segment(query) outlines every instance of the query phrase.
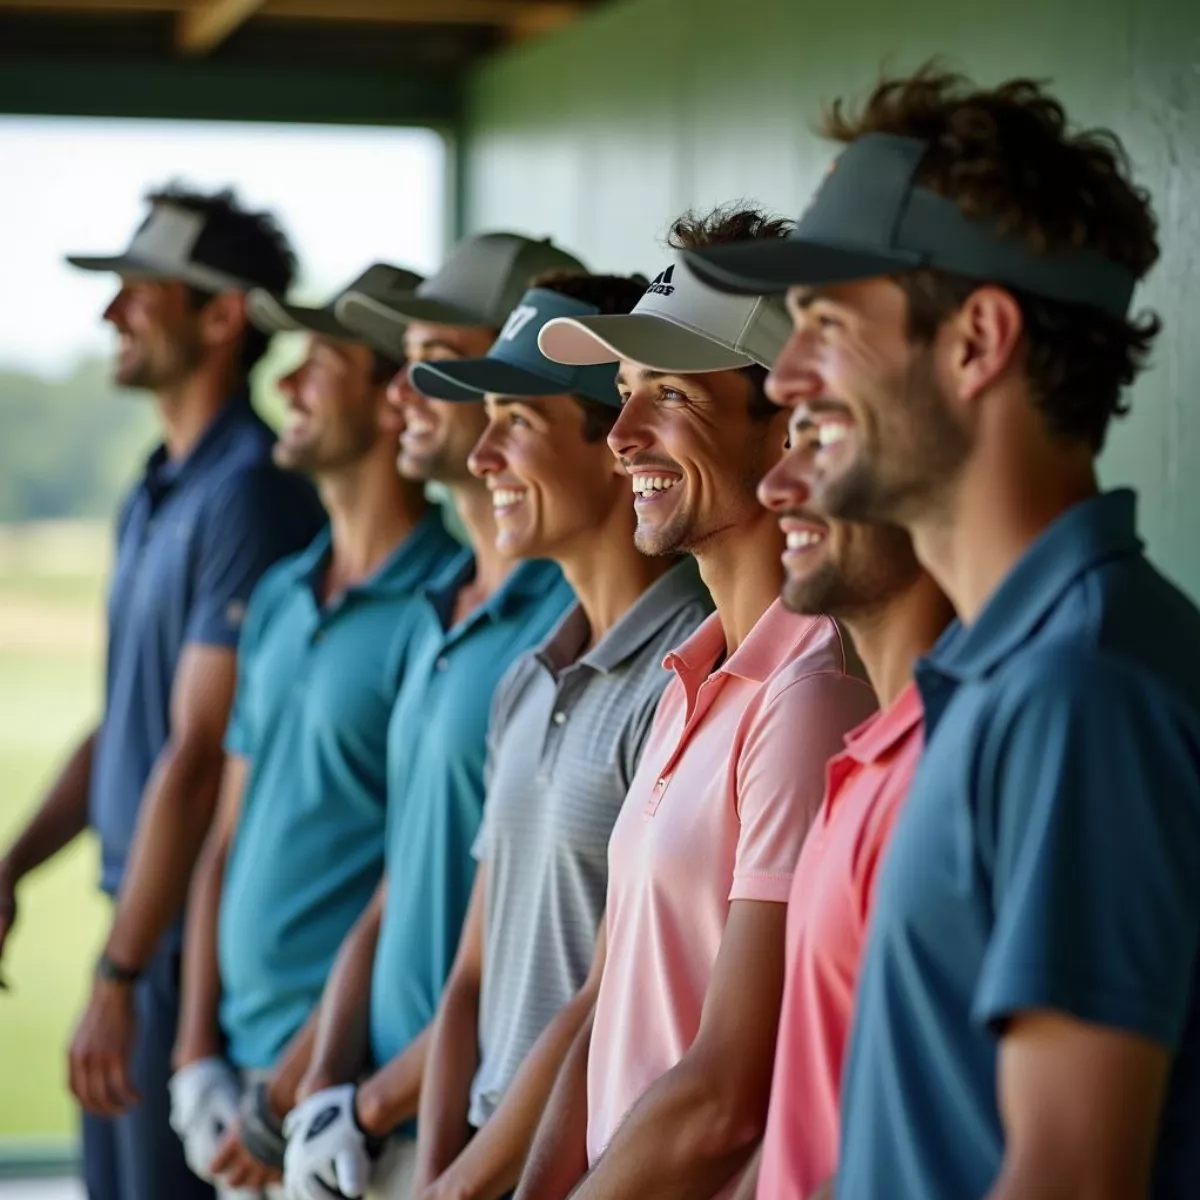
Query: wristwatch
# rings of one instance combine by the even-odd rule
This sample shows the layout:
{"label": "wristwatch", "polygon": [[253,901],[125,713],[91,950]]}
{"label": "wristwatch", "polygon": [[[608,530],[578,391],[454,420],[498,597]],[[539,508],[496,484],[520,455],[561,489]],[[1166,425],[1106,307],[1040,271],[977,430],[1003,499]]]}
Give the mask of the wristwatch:
{"label": "wristwatch", "polygon": [[97,978],[111,982],[128,985],[135,983],[141,977],[141,970],[125,967],[115,961],[106,953],[102,953],[97,962],[95,972]]}

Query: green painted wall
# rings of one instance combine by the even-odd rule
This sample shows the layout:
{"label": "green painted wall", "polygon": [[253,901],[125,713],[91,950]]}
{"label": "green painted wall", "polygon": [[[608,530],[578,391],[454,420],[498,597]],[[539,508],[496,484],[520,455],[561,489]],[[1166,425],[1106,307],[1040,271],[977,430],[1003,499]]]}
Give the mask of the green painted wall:
{"label": "green painted wall", "polygon": [[986,83],[1017,74],[1051,78],[1077,120],[1114,127],[1133,154],[1139,179],[1154,195],[1162,227],[1163,259],[1140,297],[1167,320],[1154,367],[1133,396],[1133,414],[1117,427],[1103,465],[1106,483],[1132,482],[1141,492],[1141,522],[1158,563],[1200,598],[1200,113],[1200,0],[908,0],[624,0],[556,36],[494,57],[471,77],[465,99],[463,190],[466,228],[509,227],[553,234],[599,268],[655,270],[664,257],[659,240],[673,215],[685,208],[750,196],[794,216],[829,160],[831,150],[808,131],[822,102],[840,94],[860,95],[884,65],[903,71],[936,53]]}

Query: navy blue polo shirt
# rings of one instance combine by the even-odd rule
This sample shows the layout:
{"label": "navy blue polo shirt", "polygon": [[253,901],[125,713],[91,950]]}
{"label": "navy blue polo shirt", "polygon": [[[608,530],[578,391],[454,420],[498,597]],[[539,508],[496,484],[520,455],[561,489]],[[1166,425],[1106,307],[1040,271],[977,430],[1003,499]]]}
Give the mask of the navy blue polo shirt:
{"label": "navy blue polo shirt", "polygon": [[838,1200],[960,1200],[987,1195],[1000,1172],[1005,1145],[997,1101],[997,1031],[1006,1018],[1039,1008],[1143,1036],[1174,1054],[1151,1196],[1156,1200],[1194,1200],[1200,1178],[1200,1006],[1197,965],[1200,924],[1200,612],[1148,563],[1136,533],[1134,494],[1121,490],[1080,503],[1059,518],[1023,556],[970,627],[952,626],[917,671],[926,715],[927,746],[879,879],[844,1088]]}
{"label": "navy blue polo shirt", "polygon": [[171,460],[162,445],[150,456],[144,475],[126,498],[119,517],[115,568],[109,591],[105,711],[96,738],[90,783],[89,818],[101,842],[101,888],[113,895],[120,886],[145,786],[170,732],[170,696],[180,654],[188,643],[235,647],[251,592],[267,566],[307,545],[324,522],[324,513],[309,481],[272,465],[273,432],[254,412],[245,394],[238,394],[220,410],[186,458]]}
{"label": "navy blue polo shirt", "polygon": [[269,1068],[317,1003],[342,941],[371,898],[382,876],[387,795],[387,733],[407,644],[418,628],[416,590],[462,550],[433,508],[369,578],[345,590],[331,605],[318,599],[332,553],[329,530],[323,531],[310,549],[271,568],[254,592],[238,652],[238,691],[226,738],[226,751],[248,759],[249,773],[222,885],[218,945],[221,982],[221,1022],[231,1061],[240,1068]]}

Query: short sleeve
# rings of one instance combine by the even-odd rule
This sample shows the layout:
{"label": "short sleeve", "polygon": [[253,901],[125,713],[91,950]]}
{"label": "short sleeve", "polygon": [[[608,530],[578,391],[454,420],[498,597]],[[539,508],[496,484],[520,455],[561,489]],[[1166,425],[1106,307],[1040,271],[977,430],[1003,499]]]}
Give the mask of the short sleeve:
{"label": "short sleeve", "polygon": [[823,799],[827,762],[844,747],[844,736],[864,720],[875,707],[873,695],[862,682],[833,672],[807,676],[787,684],[761,709],[746,732],[736,771],[737,809],[740,824],[730,900],[757,900],[787,903],[796,861]]}
{"label": "short sleeve", "polygon": [[299,492],[275,469],[265,468],[239,472],[224,483],[206,511],[200,539],[192,601],[186,633],[186,642],[229,647],[236,646],[242,631],[250,595],[265,571],[283,556],[301,549],[306,539],[316,533],[316,528],[301,529],[295,513],[286,511],[289,504],[301,504]]}
{"label": "short sleeve", "polygon": [[975,1019],[991,1024],[1022,1010],[1049,1009],[1139,1034],[1171,1048],[1177,1044],[1186,1018],[1200,927],[1200,740],[1195,720],[1157,681],[1133,667],[1092,653],[1058,652],[1039,659],[1036,677],[1004,693],[985,734],[979,765],[978,841],[981,860],[989,872],[993,928],[973,1003]]}

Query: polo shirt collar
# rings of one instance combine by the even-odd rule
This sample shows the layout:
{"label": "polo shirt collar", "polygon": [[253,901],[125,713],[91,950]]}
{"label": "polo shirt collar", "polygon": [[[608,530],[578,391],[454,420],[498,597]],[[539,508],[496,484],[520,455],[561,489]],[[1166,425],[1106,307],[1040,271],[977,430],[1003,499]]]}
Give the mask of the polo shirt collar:
{"label": "polo shirt collar", "polygon": [[[470,614],[465,625],[484,619],[501,620],[522,608],[529,600],[543,597],[560,583],[562,577],[559,567],[548,559],[521,560],[486,602]],[[474,552],[468,547],[450,561],[443,570],[423,588],[427,599],[441,615],[444,623],[448,621],[457,591],[475,576],[476,564]]]}
{"label": "polo shirt collar", "polygon": [[951,624],[921,666],[959,681],[985,677],[1033,637],[1071,585],[1109,559],[1140,552],[1142,545],[1136,531],[1136,500],[1132,490],[1119,489],[1082,501],[1058,517],[1026,551],[989,599],[973,625]]}
{"label": "polo shirt collar", "polygon": [[873,715],[846,736],[844,755],[862,765],[868,765],[881,759],[922,722],[923,710],[920,694],[914,681],[910,680],[888,708]]}
{"label": "polo shirt collar", "polygon": [[233,432],[254,416],[248,390],[242,389],[233,394],[213,417],[189,453],[182,459],[169,459],[165,443],[159,445],[148,458],[145,471],[145,481],[152,493],[162,494],[202,470],[206,463],[219,456]]}
{"label": "polo shirt collar", "polygon": [[[761,616],[737,650],[722,665],[719,672],[759,684],[767,681],[780,664],[781,656],[793,646],[797,639],[797,622],[805,619],[789,612],[777,598]],[[713,613],[679,648],[667,656],[664,665],[682,676],[708,675],[725,647],[726,641],[719,613]]]}

